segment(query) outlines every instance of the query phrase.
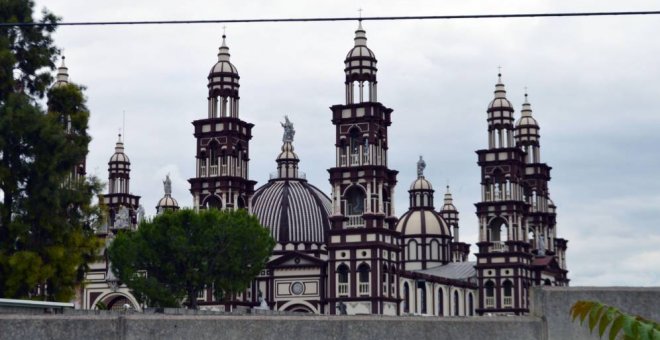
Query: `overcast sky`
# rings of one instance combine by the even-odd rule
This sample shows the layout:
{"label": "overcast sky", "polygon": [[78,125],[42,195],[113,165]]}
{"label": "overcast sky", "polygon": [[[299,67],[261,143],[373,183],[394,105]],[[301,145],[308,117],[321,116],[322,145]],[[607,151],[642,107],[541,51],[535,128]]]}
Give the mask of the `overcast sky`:
{"label": "overcast sky", "polygon": [[[486,106],[493,96],[497,67],[501,65],[507,96],[519,113],[526,85],[534,115],[541,127],[541,159],[552,167],[551,196],[558,207],[558,235],[569,240],[567,258],[571,285],[660,285],[660,61],[660,16],[631,17],[545,18],[433,21],[365,21],[369,46],[378,58],[379,101],[394,109],[389,142],[390,167],[399,171],[396,201],[398,216],[406,212],[409,185],[415,179],[415,162],[421,153],[427,162],[426,176],[436,187],[436,207],[440,206],[445,184],[450,183],[461,218],[461,236],[476,252],[477,224],[474,205],[480,198],[480,172],[474,151],[487,147]],[[87,161],[89,173],[107,180],[107,165],[126,111],[125,148],[132,163],[131,192],[142,197],[141,201],[149,215],[155,214],[155,205],[163,194],[162,181],[168,172],[172,175],[174,196],[182,206],[192,206],[187,179],[194,175],[195,143],[191,121],[207,117],[207,74],[216,61],[222,33],[222,24],[201,25],[60,27],[54,41],[64,51],[72,80],[87,87],[92,140]],[[343,61],[352,44],[357,22],[231,24],[226,28],[232,61],[241,74],[240,118],[255,125],[251,145],[250,177],[263,185],[274,170],[282,133],[279,123],[287,113],[297,129],[294,145],[310,182],[329,194],[328,169],[334,165],[334,133],[329,106],[344,102]],[[53,0],[36,2],[38,11],[44,6],[67,21],[164,20],[355,16],[361,6],[364,16],[478,14],[550,12],[658,10],[656,1],[436,1],[216,1]]]}

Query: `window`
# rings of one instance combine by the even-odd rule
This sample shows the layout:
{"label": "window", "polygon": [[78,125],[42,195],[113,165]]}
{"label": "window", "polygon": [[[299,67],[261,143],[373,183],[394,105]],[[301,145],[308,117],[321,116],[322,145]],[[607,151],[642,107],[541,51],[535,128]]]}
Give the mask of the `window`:
{"label": "window", "polygon": [[459,295],[457,291],[455,291],[454,294],[454,316],[458,316],[460,311],[460,307],[459,303],[460,303]]}
{"label": "window", "polygon": [[340,296],[348,296],[348,283],[349,279],[348,272],[348,268],[345,264],[341,264],[337,269],[337,295]]}
{"label": "window", "polygon": [[358,187],[354,186],[348,190],[345,196],[347,203],[347,215],[362,215],[364,211],[365,193]]}
{"label": "window", "polygon": [[503,306],[506,307],[511,307],[513,306],[512,299],[513,285],[511,281],[510,280],[506,280],[503,284]]}
{"label": "window", "polygon": [[495,292],[494,285],[493,281],[488,280],[485,284],[485,307],[488,308],[493,308],[495,307],[495,303],[494,292]]}
{"label": "window", "polygon": [[423,281],[418,281],[417,284],[418,289],[420,289],[420,313],[422,314],[426,314],[427,312],[427,300],[426,283]]}
{"label": "window", "polygon": [[359,286],[359,294],[362,295],[368,295],[369,293],[370,271],[370,266],[365,263],[363,263],[358,266]]}
{"label": "window", "polygon": [[473,294],[471,293],[469,293],[468,298],[468,314],[469,316],[473,316],[474,314],[474,303]]}
{"label": "window", "polygon": [[403,312],[406,313],[410,313],[410,295],[408,282],[406,282],[404,283],[403,292],[404,297],[403,302]]}
{"label": "window", "polygon": [[440,316],[443,316],[444,314],[444,302],[443,291],[442,289],[438,289],[437,293],[438,299],[438,305],[437,310],[438,310],[437,314]]}
{"label": "window", "polygon": [[388,268],[386,264],[384,264],[382,268],[382,290],[382,294],[385,296],[387,294],[388,286]]}
{"label": "window", "polygon": [[417,260],[417,251],[418,245],[416,241],[412,240],[408,243],[408,260]]}

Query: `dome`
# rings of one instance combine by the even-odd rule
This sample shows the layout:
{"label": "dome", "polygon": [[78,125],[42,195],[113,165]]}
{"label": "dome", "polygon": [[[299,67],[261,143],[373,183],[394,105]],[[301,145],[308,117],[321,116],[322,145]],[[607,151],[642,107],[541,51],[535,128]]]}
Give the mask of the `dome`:
{"label": "dome", "polygon": [[501,79],[501,74],[498,74],[498,80],[495,91],[494,90],[495,95],[494,99],[489,103],[488,108],[489,111],[494,110],[500,110],[505,109],[512,112],[513,111],[513,107],[510,101],[506,97],[506,92],[505,87]]}
{"label": "dome", "polygon": [[322,244],[326,241],[325,236],[330,227],[328,218],[331,207],[331,201],[323,192],[301,179],[278,179],[270,181],[256,191],[252,199],[253,213],[260,221],[263,226],[269,229],[272,237],[280,244],[297,243],[305,243]]}
{"label": "dome", "polygon": [[160,199],[158,203],[157,208],[178,208],[179,206],[177,201],[169,195],[167,195]]}
{"label": "dome", "polygon": [[404,236],[422,235],[429,236],[449,236],[451,235],[447,224],[441,216],[433,210],[422,209],[420,210],[410,210],[401,217],[397,225],[397,231],[399,232]]}
{"label": "dome", "polygon": [[411,183],[410,190],[433,190],[431,183],[422,176],[418,177],[412,184]]}
{"label": "dome", "polygon": [[126,163],[130,163],[130,161],[128,157],[124,152],[124,145],[121,139],[121,134],[119,134],[119,139],[116,144],[115,151],[115,152],[111,157],[109,161],[109,163],[119,162]]}
{"label": "dome", "polygon": [[209,85],[208,86],[210,91],[215,92],[224,92],[228,90],[234,95],[237,93],[239,86],[239,75],[237,69],[230,61],[229,47],[226,44],[226,36],[223,34],[221,47],[219,48],[218,61],[211,69],[208,76]]}
{"label": "dome", "polygon": [[294,151],[294,150],[293,146],[291,142],[285,142],[282,147],[281,149],[281,153],[278,155],[277,160],[287,160],[285,161],[294,160],[298,160],[298,157]]}
{"label": "dome", "polygon": [[525,92],[525,101],[523,104],[521,112],[521,117],[517,123],[517,127],[523,127],[538,128],[538,124],[536,120],[532,116],[532,112],[531,105],[528,101],[528,96]]}
{"label": "dome", "polygon": [[366,45],[366,33],[360,22],[358,28],[355,32],[355,46],[347,53],[345,61],[345,72],[347,77],[356,77],[350,80],[366,80],[375,81],[375,77],[377,69],[376,65],[377,61],[374,54]]}

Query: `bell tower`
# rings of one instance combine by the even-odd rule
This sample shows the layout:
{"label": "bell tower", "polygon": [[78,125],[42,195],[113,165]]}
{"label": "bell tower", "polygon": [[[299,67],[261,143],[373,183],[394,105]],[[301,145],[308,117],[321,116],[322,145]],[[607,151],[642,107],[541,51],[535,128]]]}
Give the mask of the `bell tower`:
{"label": "bell tower", "polygon": [[249,180],[248,166],[249,162],[249,141],[252,137],[251,130],[254,125],[239,119],[239,75],[237,69],[230,61],[229,49],[226,44],[226,36],[222,35],[222,43],[218,55],[218,61],[212,68],[208,77],[208,113],[207,118],[194,121],[194,135],[197,140],[196,167],[196,177],[189,179],[195,209],[215,208],[220,209],[233,209],[244,208],[249,209],[250,199],[254,192],[255,181]]}
{"label": "bell tower", "polygon": [[481,315],[485,313],[511,313],[520,314],[528,311],[527,296],[530,274],[529,269],[532,258],[529,249],[526,227],[526,214],[528,207],[524,197],[525,152],[514,144],[514,110],[506,95],[505,87],[499,73],[495,91],[495,97],[490,103],[487,110],[488,134],[488,148],[476,151],[478,158],[478,164],[481,168],[481,201],[475,204],[479,223],[479,241],[476,267],[480,292],[479,297],[479,308],[475,310]]}
{"label": "bell tower", "polygon": [[393,199],[397,172],[388,168],[388,128],[391,124],[391,109],[377,101],[377,61],[374,54],[366,45],[366,33],[360,22],[355,34],[355,45],[348,53],[345,60],[345,104],[332,106],[332,121],[336,130],[336,165],[328,170],[332,189],[332,201],[331,228],[329,232],[329,300],[331,314],[339,314],[338,304],[345,306],[348,314],[366,313],[395,315],[398,310],[398,277],[396,273],[400,250]]}

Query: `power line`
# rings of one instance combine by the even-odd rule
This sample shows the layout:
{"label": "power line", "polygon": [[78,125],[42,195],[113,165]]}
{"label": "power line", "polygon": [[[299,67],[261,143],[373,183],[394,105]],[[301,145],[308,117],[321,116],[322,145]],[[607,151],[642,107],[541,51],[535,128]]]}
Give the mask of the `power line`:
{"label": "power line", "polygon": [[[555,17],[584,17],[607,16],[623,16],[656,15],[660,14],[660,11],[625,11],[623,12],[583,12],[561,13],[495,14],[467,15],[443,15],[421,16],[387,16],[365,17],[338,17],[296,18],[275,18],[253,19],[221,19],[199,20],[171,20],[149,21],[109,21],[87,22],[60,22],[53,25],[56,26],[89,26],[118,25],[161,25],[184,24],[206,24],[229,23],[271,23],[294,22],[317,22],[340,21],[355,21],[359,20],[368,21],[403,20],[444,20],[467,19],[483,19],[516,18]],[[0,27],[31,26],[46,26],[52,24],[35,22],[25,23],[14,23],[2,22]]]}

